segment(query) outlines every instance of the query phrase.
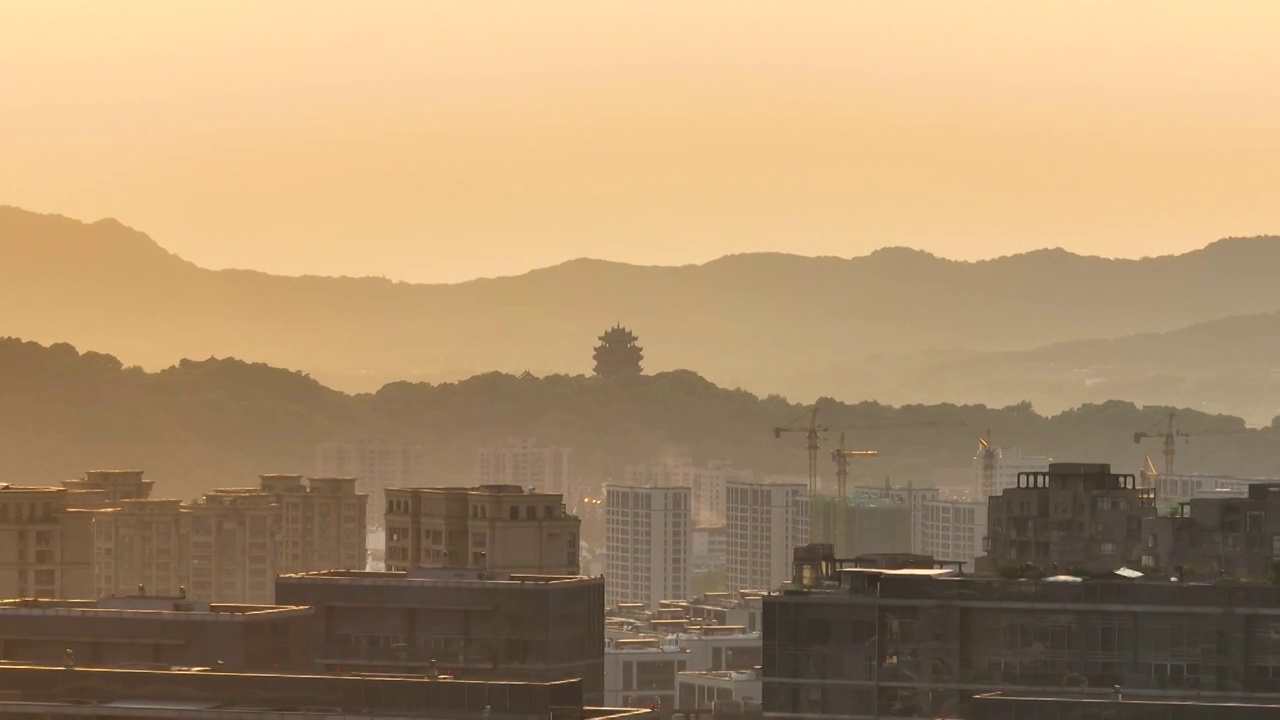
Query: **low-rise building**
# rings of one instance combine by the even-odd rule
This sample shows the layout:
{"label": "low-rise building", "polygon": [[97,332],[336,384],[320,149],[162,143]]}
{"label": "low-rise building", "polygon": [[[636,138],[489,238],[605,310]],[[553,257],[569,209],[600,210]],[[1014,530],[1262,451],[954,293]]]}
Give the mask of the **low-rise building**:
{"label": "low-rise building", "polygon": [[679,673],[710,671],[750,671],[760,665],[760,634],[747,632],[744,628],[729,626],[703,626],[668,634],[649,632],[610,632],[605,649],[605,704],[612,707],[657,707],[668,713],[673,709],[683,709],[679,703]]}
{"label": "low-rise building", "polygon": [[1184,575],[1215,578],[1224,577],[1268,579],[1274,577],[1276,559],[1280,554],[1280,482],[1250,484],[1247,497],[1198,498],[1181,503],[1172,515],[1144,519],[1145,544],[1142,565],[1173,573],[1181,571]]}
{"label": "low-rise building", "polygon": [[176,597],[139,596],[82,600],[0,600],[0,660],[7,662],[70,664],[81,667],[168,665],[218,667],[227,670],[305,669],[310,663],[309,629],[313,610],[307,607],[213,604]]}
{"label": "low-rise building", "polygon": [[759,669],[744,670],[712,671],[688,671],[679,673],[677,705],[678,710],[712,710],[717,703],[759,703],[761,698],[761,682]]}
{"label": "low-rise building", "polygon": [[542,682],[582,677],[587,703],[598,704],[603,699],[604,581],[600,578],[519,575],[460,569],[416,569],[406,572],[328,572],[285,575],[276,580],[276,595],[280,602],[314,606],[312,641],[318,670],[419,674],[451,672],[457,677],[472,679],[505,678]]}

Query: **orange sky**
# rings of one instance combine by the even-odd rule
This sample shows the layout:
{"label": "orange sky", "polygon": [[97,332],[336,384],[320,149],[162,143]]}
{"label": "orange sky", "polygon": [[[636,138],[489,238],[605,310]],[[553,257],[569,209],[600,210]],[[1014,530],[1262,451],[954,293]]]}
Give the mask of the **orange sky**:
{"label": "orange sky", "polygon": [[517,272],[579,256],[665,264],[701,261],[731,252],[770,250],[851,256],[891,243],[967,260],[1053,245],[1093,254],[1135,256],[1188,250],[1224,236],[1280,232],[1280,3],[1185,0],[1061,1],[654,0],[626,3],[607,0],[335,2],[9,0],[0,7],[0,203],[91,219],[110,215],[149,233],[166,247],[204,266],[445,281]]}

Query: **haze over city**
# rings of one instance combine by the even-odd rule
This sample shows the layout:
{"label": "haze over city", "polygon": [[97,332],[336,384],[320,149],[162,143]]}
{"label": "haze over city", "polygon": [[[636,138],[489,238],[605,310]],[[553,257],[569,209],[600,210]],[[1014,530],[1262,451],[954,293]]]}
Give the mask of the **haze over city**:
{"label": "haze over city", "polygon": [[1280,716],[1280,86],[1280,4],[1256,2],[915,2],[669,0],[140,2],[16,1],[0,4],[0,717],[243,720],[881,720],[1257,720]]}
{"label": "haze over city", "polygon": [[667,266],[765,250],[848,257],[901,244],[955,259],[977,259],[1058,246],[1083,254],[1129,257],[1185,252],[1223,236],[1264,234],[1279,228],[1280,127],[1280,44],[1273,42],[1280,9],[1270,2],[1193,2],[740,3],[717,0],[628,4],[567,0],[544,3],[188,3],[6,2],[0,27],[0,63],[9,70],[0,104],[0,196],[6,204],[85,219],[116,217],[200,266],[248,268],[283,274],[367,275],[434,283],[513,274],[583,256]]}

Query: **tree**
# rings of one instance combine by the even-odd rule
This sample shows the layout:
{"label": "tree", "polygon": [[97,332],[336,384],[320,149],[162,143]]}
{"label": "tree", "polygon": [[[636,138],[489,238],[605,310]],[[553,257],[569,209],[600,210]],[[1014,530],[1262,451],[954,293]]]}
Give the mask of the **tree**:
{"label": "tree", "polygon": [[601,344],[595,348],[594,355],[595,365],[594,370],[596,375],[607,378],[611,377],[640,375],[642,371],[641,362],[643,358],[642,348],[636,345],[638,338],[630,331],[620,325],[615,325],[598,338]]}

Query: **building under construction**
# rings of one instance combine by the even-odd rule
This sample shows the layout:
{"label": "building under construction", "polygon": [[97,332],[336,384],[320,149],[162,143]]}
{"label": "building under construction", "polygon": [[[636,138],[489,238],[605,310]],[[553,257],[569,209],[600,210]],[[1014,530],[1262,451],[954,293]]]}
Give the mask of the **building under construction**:
{"label": "building under construction", "polygon": [[834,545],[837,556],[848,557],[871,553],[910,553],[913,549],[913,514],[910,506],[894,498],[886,498],[863,493],[855,493],[847,497],[835,496],[819,496],[810,498],[812,537]]}

